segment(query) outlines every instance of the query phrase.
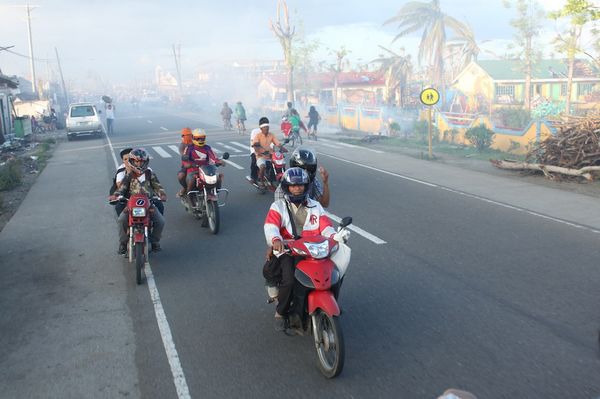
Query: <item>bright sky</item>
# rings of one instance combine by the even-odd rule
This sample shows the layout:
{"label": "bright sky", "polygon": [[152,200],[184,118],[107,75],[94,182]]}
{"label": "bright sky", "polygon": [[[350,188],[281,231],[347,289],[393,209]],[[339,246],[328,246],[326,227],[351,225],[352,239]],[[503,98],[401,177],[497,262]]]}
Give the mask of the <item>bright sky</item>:
{"label": "bright sky", "polygon": [[[80,79],[89,74],[97,74],[110,81],[125,81],[137,76],[150,77],[156,65],[161,65],[166,69],[174,69],[171,44],[181,43],[183,69],[189,76],[207,61],[245,59],[278,59],[282,57],[279,44],[268,28],[268,19],[275,16],[276,0],[230,0],[226,2],[202,0],[193,2],[185,0],[158,1],[124,0],[40,0],[35,3],[39,7],[32,11],[33,46],[36,58],[51,59],[50,63],[36,62],[36,72],[44,78],[55,66],[54,46],[59,50],[66,79]],[[309,39],[318,39],[324,46],[319,55],[325,59],[329,57],[326,48],[338,48],[343,44],[352,51],[350,57],[353,62],[365,62],[376,58],[381,52],[377,46],[405,47],[407,52],[415,54],[419,36],[404,38],[391,45],[397,29],[394,25],[382,26],[384,21],[397,13],[404,2],[384,0],[288,0],[293,20],[302,21],[305,32]],[[502,55],[514,32],[508,23],[514,15],[514,10],[503,8],[501,0],[478,1],[468,0],[441,0],[442,9],[447,13],[472,25],[478,40],[487,41],[482,47]],[[14,45],[13,50],[23,54],[28,53],[27,32],[24,8],[11,7],[13,0],[4,0],[0,8],[0,47]],[[28,61],[0,50],[0,68],[4,74],[29,76]],[[554,22],[546,21],[542,41],[548,42],[555,32]],[[542,1],[544,9],[553,10],[561,7],[563,0]]]}

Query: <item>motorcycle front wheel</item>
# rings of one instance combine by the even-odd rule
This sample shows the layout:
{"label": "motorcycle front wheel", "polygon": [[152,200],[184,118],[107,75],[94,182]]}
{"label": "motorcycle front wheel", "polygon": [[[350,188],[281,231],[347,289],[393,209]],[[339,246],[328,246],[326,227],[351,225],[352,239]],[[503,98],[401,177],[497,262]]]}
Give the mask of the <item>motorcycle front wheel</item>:
{"label": "motorcycle front wheel", "polygon": [[320,370],[326,378],[333,378],[339,375],[343,371],[345,356],[345,348],[342,330],[338,316],[331,316],[319,309],[313,319],[314,327],[314,341]]}
{"label": "motorcycle front wheel", "polygon": [[220,226],[220,220],[219,207],[216,201],[208,201],[207,208],[207,212],[209,228],[213,234],[217,234],[219,230]]}
{"label": "motorcycle front wheel", "polygon": [[144,266],[145,260],[144,248],[144,244],[140,242],[136,242],[138,243],[135,243],[135,253],[136,275],[136,282],[139,286],[142,282],[142,270]]}

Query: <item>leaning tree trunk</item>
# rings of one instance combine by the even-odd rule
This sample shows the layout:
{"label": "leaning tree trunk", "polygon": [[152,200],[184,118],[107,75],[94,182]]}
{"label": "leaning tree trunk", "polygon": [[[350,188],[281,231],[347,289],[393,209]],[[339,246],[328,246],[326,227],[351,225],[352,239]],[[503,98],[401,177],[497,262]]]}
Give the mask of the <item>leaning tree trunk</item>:
{"label": "leaning tree trunk", "polygon": [[294,90],[293,77],[293,73],[294,69],[293,66],[289,66],[288,68],[288,72],[287,93],[287,99],[288,101],[293,103],[295,99],[294,98]]}

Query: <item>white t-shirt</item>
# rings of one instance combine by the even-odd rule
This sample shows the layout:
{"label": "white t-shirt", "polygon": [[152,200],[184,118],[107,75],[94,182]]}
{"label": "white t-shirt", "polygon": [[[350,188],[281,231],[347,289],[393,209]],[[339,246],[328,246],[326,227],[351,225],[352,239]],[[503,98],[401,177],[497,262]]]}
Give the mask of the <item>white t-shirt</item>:
{"label": "white t-shirt", "polygon": [[114,119],[114,110],[113,108],[109,109],[107,107],[106,112],[106,118],[109,119]]}
{"label": "white t-shirt", "polygon": [[[260,128],[256,128],[251,131],[250,140],[250,146],[252,146],[253,141],[257,134],[258,134],[261,132]],[[251,156],[254,152],[254,150],[252,147],[250,150],[250,154]]]}
{"label": "white t-shirt", "polygon": [[[124,170],[116,174],[115,180],[118,186],[121,183],[125,176],[126,172],[126,170]],[[144,182],[146,178],[146,174],[145,173],[143,174],[137,178],[140,183]],[[123,163],[116,169],[120,169],[125,167]],[[152,168],[148,168],[149,171],[152,172]]]}

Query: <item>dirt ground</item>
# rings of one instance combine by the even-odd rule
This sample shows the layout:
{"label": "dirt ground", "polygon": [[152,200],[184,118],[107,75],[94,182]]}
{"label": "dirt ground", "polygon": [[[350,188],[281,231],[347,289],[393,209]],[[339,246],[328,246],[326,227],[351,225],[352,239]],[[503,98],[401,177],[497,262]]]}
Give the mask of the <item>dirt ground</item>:
{"label": "dirt ground", "polygon": [[[34,184],[41,171],[36,166],[30,157],[37,150],[34,148],[23,151],[20,151],[14,154],[14,155],[23,160],[22,169],[22,179],[20,185],[8,191],[0,191],[0,232],[5,226],[16,212],[33,184]],[[50,132],[38,137],[39,142],[49,138],[54,138],[57,142],[57,144],[52,144],[48,152],[50,157],[60,141],[66,140],[64,131],[57,131],[55,132]]]}

